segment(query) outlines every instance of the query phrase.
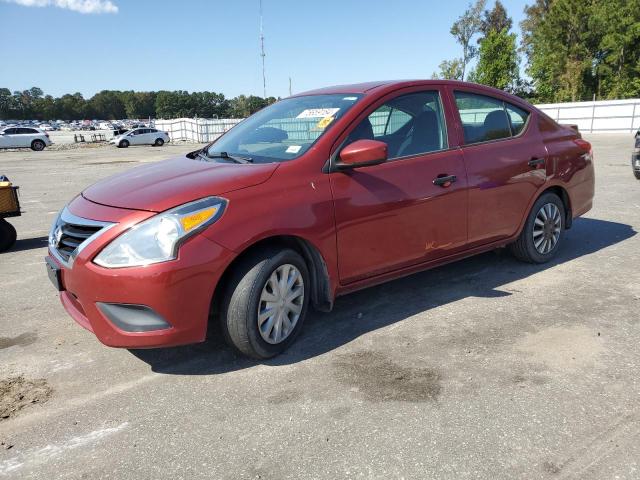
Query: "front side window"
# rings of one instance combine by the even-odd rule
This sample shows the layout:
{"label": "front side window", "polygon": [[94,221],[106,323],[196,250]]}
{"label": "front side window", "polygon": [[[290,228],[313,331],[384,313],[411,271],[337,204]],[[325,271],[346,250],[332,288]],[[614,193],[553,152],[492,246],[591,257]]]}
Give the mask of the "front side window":
{"label": "front side window", "polygon": [[363,139],[372,139],[385,142],[388,146],[388,158],[392,159],[442,150],[448,148],[446,132],[446,127],[439,91],[425,91],[398,96],[378,108],[362,121],[349,135],[346,144]]}
{"label": "front side window", "polygon": [[211,145],[206,152],[209,158],[220,158],[221,153],[231,156],[249,157],[253,163],[279,162],[295,159],[303,154],[340,118],[363,96],[355,94],[323,94],[288,98],[277,102],[261,110],[237,125]]}
{"label": "front side window", "polygon": [[517,135],[522,131],[530,113],[520,108],[493,97],[465,92],[455,91],[455,98],[461,121],[463,127],[465,144],[478,143],[507,138]]}

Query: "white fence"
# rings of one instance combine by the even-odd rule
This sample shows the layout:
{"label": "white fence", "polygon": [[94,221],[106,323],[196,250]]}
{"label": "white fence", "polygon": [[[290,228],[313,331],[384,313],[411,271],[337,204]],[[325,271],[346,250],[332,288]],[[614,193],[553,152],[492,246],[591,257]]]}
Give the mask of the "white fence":
{"label": "white fence", "polygon": [[242,120],[243,119],[219,119],[181,118],[168,120],[158,119],[153,122],[156,129],[167,131],[172,141],[190,141],[200,143],[208,143],[213,141]]}
{"label": "white fence", "polygon": [[535,105],[559,123],[568,124],[576,124],[581,132],[592,133],[636,132],[640,127],[640,99],[629,99],[627,100],[612,100],[585,102],[578,102]]}
{"label": "white fence", "polygon": [[[570,124],[576,124],[582,133],[632,133],[640,129],[640,99],[630,99],[626,100],[616,100],[546,104],[535,105],[559,123]],[[212,142],[243,119],[221,119],[181,118],[169,120],[155,120],[155,127],[168,132],[172,141],[182,140],[203,143]],[[310,135],[308,128],[304,131],[292,132],[292,137]]]}

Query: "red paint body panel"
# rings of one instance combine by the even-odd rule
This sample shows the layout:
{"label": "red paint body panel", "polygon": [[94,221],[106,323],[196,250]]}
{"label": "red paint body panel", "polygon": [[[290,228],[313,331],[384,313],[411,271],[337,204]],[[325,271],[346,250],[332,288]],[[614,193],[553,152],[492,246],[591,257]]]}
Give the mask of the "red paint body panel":
{"label": "red paint body panel", "polygon": [[[562,188],[568,196],[573,217],[590,210],[594,192],[594,170],[588,146],[573,130],[559,126],[526,102],[495,89],[452,81],[402,81],[339,86],[300,94],[355,93],[364,95],[351,109],[327,127],[326,131],[308,151],[293,161],[250,165],[211,163],[181,158],[135,168],[90,187],[68,205],[69,211],[78,217],[117,224],[82,249],[70,268],[61,265],[64,290],[60,299],[70,315],[107,345],[133,348],[178,345],[204,340],[212,297],[224,273],[238,256],[259,242],[278,237],[294,237],[306,243],[323,261],[330,298],[506,244],[518,237],[531,206],[543,191],[551,187]],[[377,165],[345,171],[330,171],[328,162],[357,123],[391,97],[423,90],[440,90],[446,120],[448,145],[446,150],[396,159]],[[183,243],[176,260],[143,267],[109,269],[93,264],[93,259],[112,240],[136,224],[160,212],[197,199],[216,195],[229,201],[223,215],[207,229]],[[461,123],[452,94],[458,89],[489,95],[517,105],[531,112],[526,128],[518,137],[475,145],[464,145]],[[169,329],[140,333],[124,332],[112,324],[97,308],[96,302],[148,305],[171,324]],[[455,174],[457,181],[443,187],[433,184],[434,177]],[[533,158],[545,158],[545,165],[530,167],[527,162]]]}
{"label": "red paint body panel", "polygon": [[267,180],[277,168],[278,164],[245,165],[225,164],[197,161],[182,157],[160,162],[143,165],[101,181],[82,192],[84,197],[96,203],[122,208],[160,212],[195,199],[222,194],[239,189],[257,185]]}

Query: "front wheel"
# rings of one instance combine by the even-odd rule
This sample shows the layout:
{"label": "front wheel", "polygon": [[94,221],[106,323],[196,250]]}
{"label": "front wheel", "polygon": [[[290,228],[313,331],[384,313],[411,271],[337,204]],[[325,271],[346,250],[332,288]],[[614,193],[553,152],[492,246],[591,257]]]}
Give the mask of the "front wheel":
{"label": "front wheel", "polygon": [[640,171],[636,170],[634,170],[634,172],[635,178],[640,180]]}
{"label": "front wheel", "polygon": [[16,243],[17,233],[14,227],[8,222],[0,217],[0,253],[9,249]]}
{"label": "front wheel", "polygon": [[293,250],[284,249],[279,251],[265,250],[248,257],[238,265],[229,281],[229,287],[224,298],[221,313],[222,326],[227,342],[245,355],[258,359],[270,358],[282,352],[292,343],[302,327],[308,307],[310,283],[308,269],[302,257]]}
{"label": "front wheel", "polygon": [[157,138],[154,144],[155,146],[160,147],[164,145],[164,140],[160,138]]}
{"label": "front wheel", "polygon": [[549,192],[542,195],[534,204],[523,229],[517,240],[509,246],[514,256],[520,260],[532,263],[544,263],[552,259],[556,254],[563,238],[565,217],[565,209],[562,200],[553,193]]}

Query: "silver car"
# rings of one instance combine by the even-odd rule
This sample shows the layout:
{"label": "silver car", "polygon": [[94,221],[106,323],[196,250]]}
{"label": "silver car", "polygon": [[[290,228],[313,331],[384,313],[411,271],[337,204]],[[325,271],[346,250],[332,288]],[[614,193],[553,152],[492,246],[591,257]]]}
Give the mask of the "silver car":
{"label": "silver car", "polygon": [[150,145],[161,146],[170,141],[169,133],[152,128],[138,128],[126,132],[111,139],[110,143],[122,148],[126,148],[132,145]]}
{"label": "silver car", "polygon": [[48,134],[38,129],[30,127],[8,127],[0,130],[0,148],[30,148],[35,151],[41,151],[46,147],[52,145],[51,141]]}

